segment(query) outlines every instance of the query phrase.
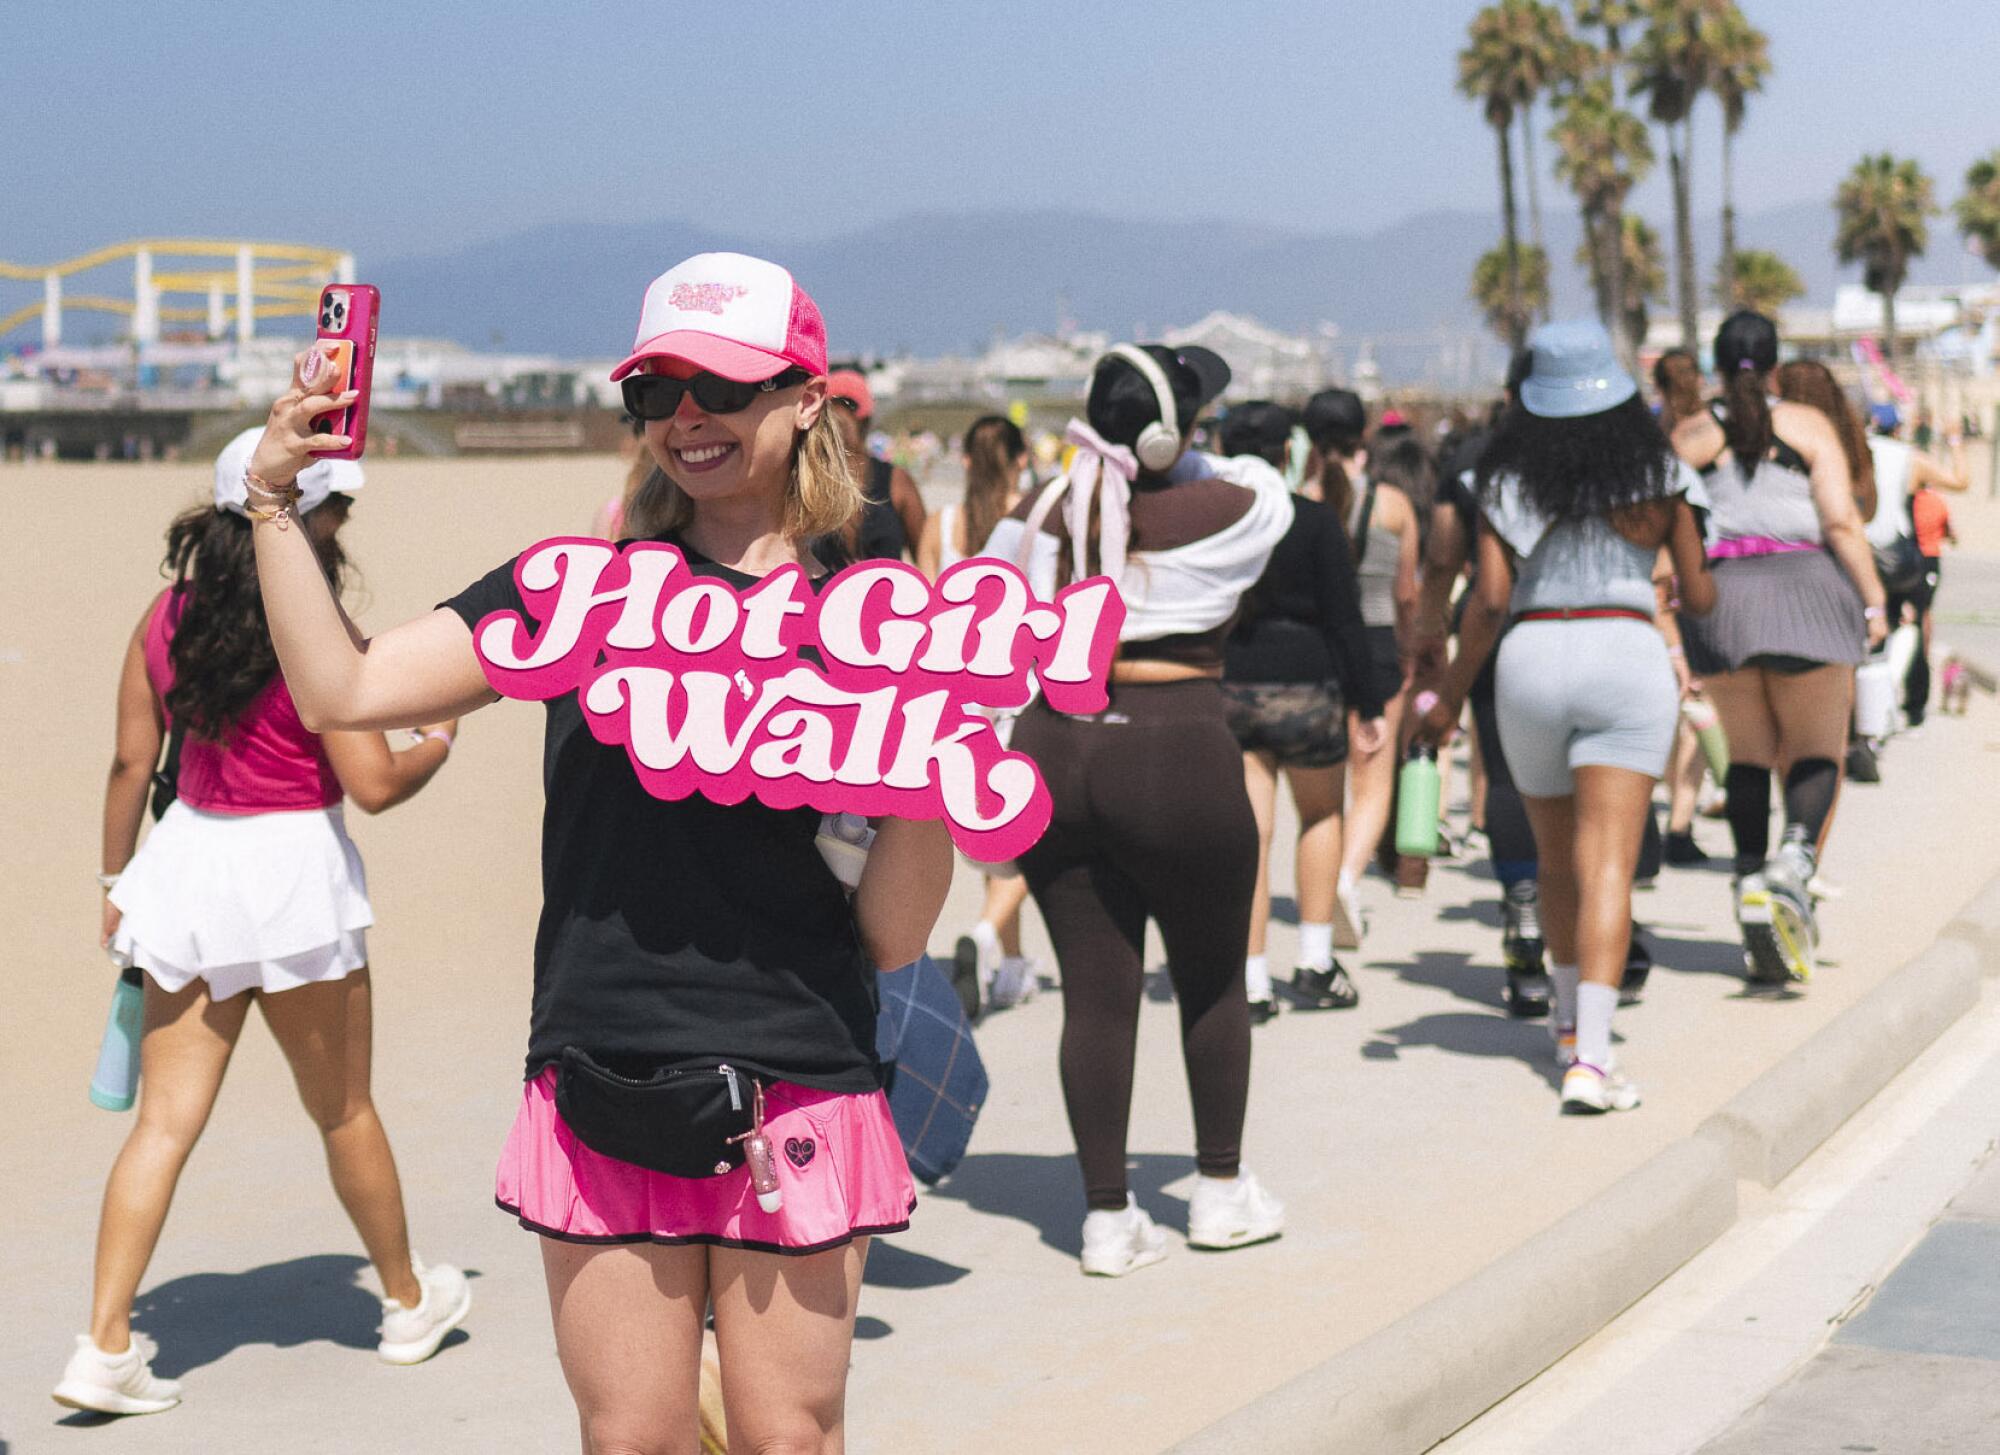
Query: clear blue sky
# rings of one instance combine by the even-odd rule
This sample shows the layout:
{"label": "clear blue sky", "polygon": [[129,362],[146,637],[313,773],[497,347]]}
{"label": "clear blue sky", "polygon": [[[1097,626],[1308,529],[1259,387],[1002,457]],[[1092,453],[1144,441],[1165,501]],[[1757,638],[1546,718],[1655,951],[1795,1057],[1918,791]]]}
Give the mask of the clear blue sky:
{"label": "clear blue sky", "polygon": [[[0,163],[0,257],[33,264],[139,234],[249,235],[351,246],[364,261],[443,250],[546,221],[684,216],[775,235],[829,233],[910,210],[957,211],[1059,201],[1130,217],[1221,216],[1309,231],[1364,231],[1426,209],[1496,206],[1493,143],[1475,108],[1452,92],[1454,57],[1474,0],[1239,0],[1108,5],[1082,0],[828,4],[812,0],[491,0],[475,5],[349,0],[342,4],[23,3],[0,5],[0,96],[7,97]],[[1745,0],[1746,11],[1773,36],[1776,79],[1754,108],[1738,154],[1742,208],[1823,198],[1862,151],[1886,147],[1920,158],[1950,201],[1971,158],[2000,143],[2000,5],[1962,0]],[[1698,140],[1698,207],[1716,205],[1713,104]],[[1668,212],[1657,180],[1639,198],[1656,220]],[[1551,177],[1542,183],[1545,209],[1570,206]]]}

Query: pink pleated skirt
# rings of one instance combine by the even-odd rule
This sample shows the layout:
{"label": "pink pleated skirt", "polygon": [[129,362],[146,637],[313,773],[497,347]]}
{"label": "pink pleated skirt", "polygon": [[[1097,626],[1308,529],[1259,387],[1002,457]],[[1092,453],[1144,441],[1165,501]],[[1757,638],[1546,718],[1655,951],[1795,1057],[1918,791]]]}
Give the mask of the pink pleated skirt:
{"label": "pink pleated skirt", "polygon": [[496,1202],[527,1228],[544,1236],[580,1243],[710,1244],[789,1254],[820,1252],[865,1236],[905,1231],[916,1202],[914,1184],[884,1093],[841,1094],[780,1082],[766,1086],[766,1128],[776,1150],[783,1205],[773,1214],[760,1209],[745,1166],[711,1178],[686,1179],[648,1170],[594,1151],[575,1137],[556,1109],[556,1069],[550,1066],[525,1084],[522,1102],[502,1153],[496,1180]]}

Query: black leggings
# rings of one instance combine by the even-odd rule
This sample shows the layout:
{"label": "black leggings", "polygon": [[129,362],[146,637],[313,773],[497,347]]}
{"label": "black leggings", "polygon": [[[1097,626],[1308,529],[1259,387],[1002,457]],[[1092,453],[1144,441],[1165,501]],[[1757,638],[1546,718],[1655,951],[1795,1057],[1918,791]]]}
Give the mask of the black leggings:
{"label": "black leggings", "polygon": [[1484,817],[1494,872],[1504,887],[1519,881],[1537,878],[1538,852],[1522,798],[1511,777],[1500,740],[1493,687],[1492,662],[1490,658],[1471,692],[1471,707],[1486,778]]}
{"label": "black leggings", "polygon": [[1241,753],[1225,722],[1219,688],[1209,680],[1115,688],[1108,712],[1088,718],[1063,717],[1038,704],[1020,718],[1011,746],[1035,759],[1053,796],[1053,819],[1043,838],[1019,861],[1045,921],[1060,965],[1065,1011],[1060,1054],[1061,1079],[1090,1209],[1126,1206],[1126,1152],[1147,920],[1159,922],[1180,1014],[1184,1061],[1193,1105],[1198,1170],[1218,1178],[1236,1175],[1249,1079],[1250,1035],[1243,965],[1256,868],[1257,831],[1244,785]]}

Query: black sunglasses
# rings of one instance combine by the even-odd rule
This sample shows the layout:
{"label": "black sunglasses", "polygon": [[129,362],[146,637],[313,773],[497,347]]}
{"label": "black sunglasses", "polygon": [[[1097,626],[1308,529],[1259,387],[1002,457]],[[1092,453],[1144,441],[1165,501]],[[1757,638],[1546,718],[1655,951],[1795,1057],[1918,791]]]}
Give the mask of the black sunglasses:
{"label": "black sunglasses", "polygon": [[649,374],[633,374],[621,381],[626,412],[639,421],[663,420],[675,415],[683,398],[690,395],[701,410],[714,415],[732,414],[746,409],[758,396],[802,384],[813,376],[805,369],[793,367],[762,381],[734,381],[706,371],[685,379]]}

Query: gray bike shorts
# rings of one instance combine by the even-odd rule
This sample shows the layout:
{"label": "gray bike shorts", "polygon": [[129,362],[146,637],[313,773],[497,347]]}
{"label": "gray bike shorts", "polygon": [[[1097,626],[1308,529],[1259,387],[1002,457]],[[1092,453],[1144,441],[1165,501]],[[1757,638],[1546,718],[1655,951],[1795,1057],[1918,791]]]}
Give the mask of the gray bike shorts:
{"label": "gray bike shorts", "polygon": [[1664,773],[1677,726],[1679,692],[1663,638],[1653,624],[1628,618],[1519,622],[1506,632],[1496,663],[1496,708],[1500,739],[1515,783],[1523,795],[1558,798],[1574,792],[1574,769],[1586,766],[1614,766],[1658,778]]}

